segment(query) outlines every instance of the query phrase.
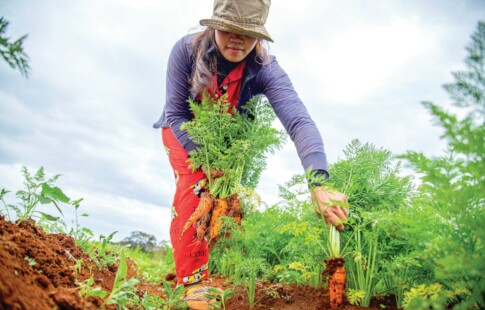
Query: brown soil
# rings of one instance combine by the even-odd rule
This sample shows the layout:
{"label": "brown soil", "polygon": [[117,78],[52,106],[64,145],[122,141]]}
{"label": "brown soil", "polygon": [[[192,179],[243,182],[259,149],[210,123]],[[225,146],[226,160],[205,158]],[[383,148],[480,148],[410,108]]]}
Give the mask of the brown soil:
{"label": "brown soil", "polygon": [[[100,309],[103,302],[99,297],[81,298],[80,293],[80,287],[76,284],[84,281],[92,274],[96,284],[109,293],[113,285],[117,269],[116,265],[99,270],[89,256],[76,246],[72,238],[63,234],[47,234],[32,221],[23,221],[17,225],[6,221],[0,215],[0,309],[24,309],[28,310],[61,309],[69,310]],[[262,282],[257,284],[255,309],[276,309],[280,310],[299,309],[328,309],[328,290],[290,284],[277,284]],[[249,304],[246,292],[243,288],[235,287],[225,278],[214,276],[208,281],[207,285],[234,290],[235,294],[227,303],[227,309],[249,309]],[[162,285],[151,285],[142,281],[137,286],[137,292],[141,297],[145,291],[151,294],[162,296],[160,292]],[[384,300],[375,302],[371,308],[361,308],[349,305],[346,301],[339,309],[383,309],[379,304],[385,305],[387,309],[396,309],[392,302]],[[136,277],[136,265],[128,259],[128,278]],[[80,258],[85,262],[77,278],[73,267]],[[116,309],[111,304],[107,309]]]}
{"label": "brown soil", "polygon": [[[264,282],[257,283],[254,309],[257,310],[319,310],[330,309],[328,289],[318,289],[304,285],[274,283]],[[207,285],[224,289],[230,288],[235,290],[235,294],[226,304],[227,309],[250,309],[248,300],[246,290],[242,288],[234,287],[225,277],[213,276],[208,281]],[[381,300],[373,300],[370,308],[360,307],[350,305],[347,300],[337,309],[342,310],[347,310],[382,309],[385,305],[385,309],[398,310],[393,300],[388,298]]]}

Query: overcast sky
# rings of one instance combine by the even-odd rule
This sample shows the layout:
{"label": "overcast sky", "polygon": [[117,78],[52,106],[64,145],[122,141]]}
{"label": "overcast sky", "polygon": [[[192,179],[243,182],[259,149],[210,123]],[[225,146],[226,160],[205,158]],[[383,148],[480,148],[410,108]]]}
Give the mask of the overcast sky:
{"label": "overcast sky", "polygon": [[[155,235],[158,240],[168,240],[170,217],[169,209],[174,191],[173,175],[161,143],[160,131],[151,127],[161,113],[164,104],[166,64],[171,47],[182,35],[199,30],[198,21],[212,15],[212,0],[79,0],[68,1],[0,0],[0,15],[10,20],[7,35],[14,39],[28,33],[25,49],[30,58],[31,74],[28,80],[0,61],[0,187],[18,191],[21,185],[21,166],[34,170],[43,165],[49,175],[63,174],[58,184],[70,197],[84,199],[80,209],[91,216],[80,223],[103,235],[119,230],[116,239],[122,239],[132,231],[141,230]],[[421,151],[428,155],[440,155],[445,144],[439,140],[440,129],[433,126],[430,115],[419,102],[427,100],[449,107],[449,99],[442,85],[453,81],[450,72],[462,68],[466,53],[465,48],[480,19],[485,18],[485,1],[459,0],[344,1],[302,0],[298,1],[274,0],[266,26],[275,41],[269,47],[289,76],[321,132],[330,164],[342,157],[343,149],[354,137],[400,154],[408,150]],[[266,204],[277,203],[277,187],[303,171],[293,143],[289,141],[284,149],[269,157],[269,163],[258,190]],[[71,221],[72,212],[66,211],[66,220]]]}

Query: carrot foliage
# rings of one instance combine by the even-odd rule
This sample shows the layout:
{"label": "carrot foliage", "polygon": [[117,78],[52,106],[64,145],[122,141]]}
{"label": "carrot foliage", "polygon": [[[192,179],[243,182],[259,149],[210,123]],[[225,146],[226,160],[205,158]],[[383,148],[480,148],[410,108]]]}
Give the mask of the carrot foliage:
{"label": "carrot foliage", "polygon": [[201,101],[188,100],[193,116],[192,120],[183,124],[182,129],[187,131],[193,142],[197,144],[198,148],[190,153],[190,161],[194,170],[199,169],[204,165],[208,168],[224,171],[224,176],[214,180],[209,178],[208,186],[211,193],[216,197],[224,198],[229,195],[237,192],[237,188],[242,186],[254,189],[265,166],[266,155],[280,148],[284,143],[286,134],[272,127],[272,123],[275,119],[275,115],[270,105],[261,97],[254,98],[244,105],[241,111],[230,106],[226,95],[216,100],[204,93]]}

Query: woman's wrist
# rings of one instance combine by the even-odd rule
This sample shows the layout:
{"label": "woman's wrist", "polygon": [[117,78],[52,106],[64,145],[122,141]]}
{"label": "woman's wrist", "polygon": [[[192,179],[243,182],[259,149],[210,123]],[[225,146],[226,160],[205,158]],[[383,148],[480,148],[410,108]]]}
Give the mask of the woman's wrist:
{"label": "woman's wrist", "polygon": [[310,176],[308,180],[308,185],[310,189],[314,189],[316,187],[322,186],[329,178],[329,173],[325,170],[320,169],[316,170],[312,170]]}

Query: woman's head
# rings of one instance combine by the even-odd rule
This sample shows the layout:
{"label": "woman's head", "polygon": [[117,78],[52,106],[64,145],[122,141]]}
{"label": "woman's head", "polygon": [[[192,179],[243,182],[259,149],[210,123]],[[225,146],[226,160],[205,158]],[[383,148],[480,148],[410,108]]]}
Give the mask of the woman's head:
{"label": "woman's head", "polygon": [[263,45],[263,41],[273,41],[266,29],[264,25],[268,15],[271,0],[214,0],[214,9],[213,16],[209,19],[200,20],[200,24],[208,28],[197,37],[194,43],[195,47],[195,60],[193,72],[191,80],[191,93],[194,97],[201,92],[207,87],[211,87],[211,82],[217,67],[217,54],[209,52],[212,47],[217,47],[217,49],[224,58],[231,62],[239,62],[243,60],[254,50],[256,55],[255,60],[261,64],[265,64],[269,62],[269,58]]}

